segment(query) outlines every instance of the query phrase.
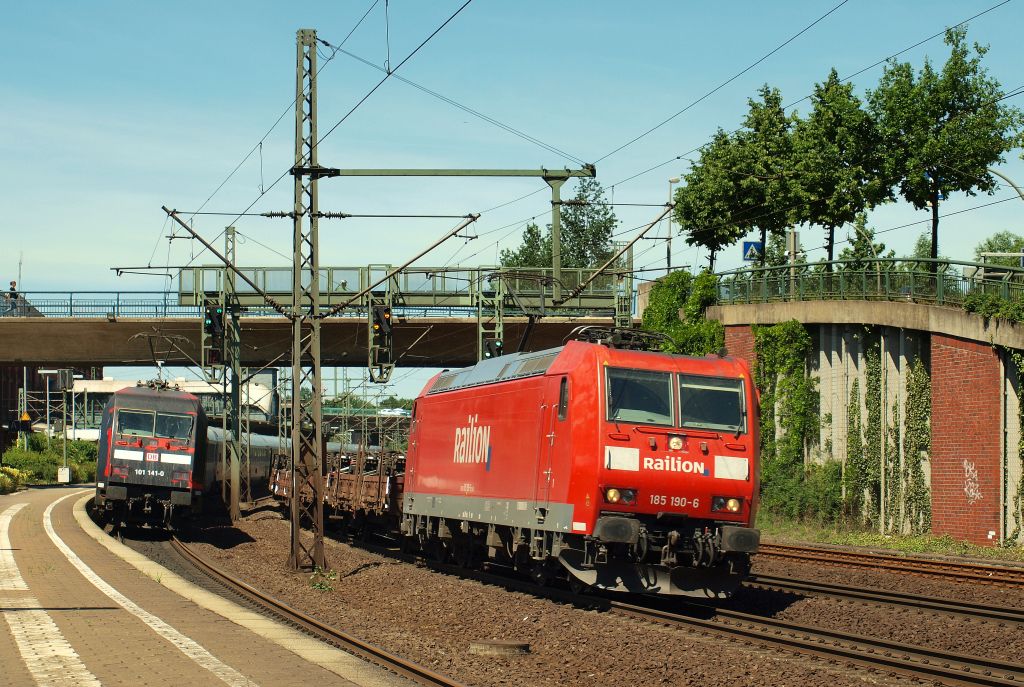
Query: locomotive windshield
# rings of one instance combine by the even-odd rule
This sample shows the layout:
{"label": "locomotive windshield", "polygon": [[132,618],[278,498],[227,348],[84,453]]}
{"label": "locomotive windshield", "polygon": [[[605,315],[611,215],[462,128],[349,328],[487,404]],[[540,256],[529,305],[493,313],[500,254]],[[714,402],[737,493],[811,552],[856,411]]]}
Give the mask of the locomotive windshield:
{"label": "locomotive windshield", "polygon": [[121,435],[178,439],[187,440],[191,438],[194,420],[192,416],[160,413],[122,409],[118,411],[117,428],[117,433]]}
{"label": "locomotive windshield", "polygon": [[154,412],[126,410],[123,409],[118,411],[117,428],[117,433],[123,435],[146,437],[153,437],[154,427]]}
{"label": "locomotive windshield", "polygon": [[607,420],[658,425],[673,425],[672,381],[670,373],[635,369],[607,368]]}
{"label": "locomotive windshield", "polygon": [[184,415],[156,414],[156,422],[155,435],[159,438],[167,438],[187,440],[191,438],[193,422],[192,416]]}
{"label": "locomotive windshield", "polygon": [[718,378],[679,374],[681,426],[715,430],[726,430],[739,433],[745,431],[745,415],[743,407],[743,391],[742,380]]}

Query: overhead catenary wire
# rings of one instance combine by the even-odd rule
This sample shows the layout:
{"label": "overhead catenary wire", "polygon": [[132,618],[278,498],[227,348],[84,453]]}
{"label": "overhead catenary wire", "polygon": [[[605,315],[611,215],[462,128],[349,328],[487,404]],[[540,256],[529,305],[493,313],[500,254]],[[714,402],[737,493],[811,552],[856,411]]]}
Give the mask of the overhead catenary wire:
{"label": "overhead catenary wire", "polygon": [[850,0],[842,0],[825,13],[778,45],[754,62],[672,115],[656,125],[597,159],[595,163],[600,162],[632,145],[667,124],[762,63],[845,5]]}
{"label": "overhead catenary wire", "polygon": [[[432,39],[473,1],[467,0],[453,13],[368,92],[340,119],[323,135],[313,142],[312,148],[314,149],[346,120],[389,78],[425,46]],[[283,172],[267,187],[261,190],[257,196],[241,213],[237,213],[234,219],[228,224],[232,224],[238,219],[244,216],[268,193],[280,183],[284,178],[292,173],[292,167]],[[316,40],[333,49],[332,58],[336,55],[341,46],[333,46],[321,39]],[[375,2],[360,20],[360,24],[377,3]],[[312,77],[314,80],[322,72],[322,65]],[[191,257],[190,264],[207,249]],[[345,41],[353,33],[354,29],[347,35]],[[222,230],[214,240],[224,234]],[[285,110],[278,121],[289,111]],[[293,99],[291,105],[295,105],[296,99]],[[201,210],[209,200],[199,208]]]}

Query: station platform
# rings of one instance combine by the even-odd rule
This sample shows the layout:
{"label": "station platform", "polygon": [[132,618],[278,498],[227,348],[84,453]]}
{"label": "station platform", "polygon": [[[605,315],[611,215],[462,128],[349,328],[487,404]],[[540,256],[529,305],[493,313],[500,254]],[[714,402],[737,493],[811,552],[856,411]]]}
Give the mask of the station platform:
{"label": "station platform", "polygon": [[35,488],[0,497],[0,607],[4,621],[0,626],[0,685],[58,685],[166,686],[227,684],[234,686],[307,684],[372,687],[386,687],[408,683],[393,675],[198,588],[188,590],[189,583],[167,571],[176,582],[171,586],[155,564],[146,564],[144,573],[127,560],[134,552],[121,545],[108,546],[103,533],[84,516],[84,501],[91,488]]}

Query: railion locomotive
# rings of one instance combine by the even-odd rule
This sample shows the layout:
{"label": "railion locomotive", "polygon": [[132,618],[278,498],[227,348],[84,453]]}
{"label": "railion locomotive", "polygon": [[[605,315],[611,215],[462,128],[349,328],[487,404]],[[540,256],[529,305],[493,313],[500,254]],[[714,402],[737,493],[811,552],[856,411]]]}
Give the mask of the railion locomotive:
{"label": "railion locomotive", "polygon": [[561,577],[577,589],[593,588],[638,593],[714,597],[728,595],[749,571],[750,557],[759,547],[759,531],[753,528],[758,502],[758,400],[747,363],[719,355],[700,358],[618,348],[572,340],[563,347],[484,360],[472,367],[444,372],[431,379],[415,402],[404,477],[401,528],[405,540],[437,558],[451,558],[469,566],[488,560],[510,564],[542,583]]}

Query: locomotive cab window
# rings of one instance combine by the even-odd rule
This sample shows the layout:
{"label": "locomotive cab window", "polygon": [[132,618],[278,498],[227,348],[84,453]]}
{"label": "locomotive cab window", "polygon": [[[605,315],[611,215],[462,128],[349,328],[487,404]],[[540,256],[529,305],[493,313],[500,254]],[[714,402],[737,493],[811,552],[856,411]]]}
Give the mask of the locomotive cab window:
{"label": "locomotive cab window", "polygon": [[639,424],[666,425],[673,425],[673,393],[670,373],[645,370],[614,368],[607,368],[607,421],[619,421]]}
{"label": "locomotive cab window", "polygon": [[679,374],[681,425],[686,427],[742,433],[746,431],[745,425],[746,417],[743,395],[743,382],[739,379],[718,378]]}
{"label": "locomotive cab window", "polygon": [[165,414],[160,414],[156,415],[155,432],[156,437],[186,440],[190,439],[192,434],[193,420],[192,416],[187,415]]}
{"label": "locomotive cab window", "polygon": [[151,412],[120,409],[117,413],[117,421],[116,430],[117,434],[123,435],[143,437],[152,437],[154,433],[155,414]]}
{"label": "locomotive cab window", "polygon": [[562,377],[560,383],[558,411],[558,420],[563,421],[567,418],[569,396],[568,381],[567,377]]}

